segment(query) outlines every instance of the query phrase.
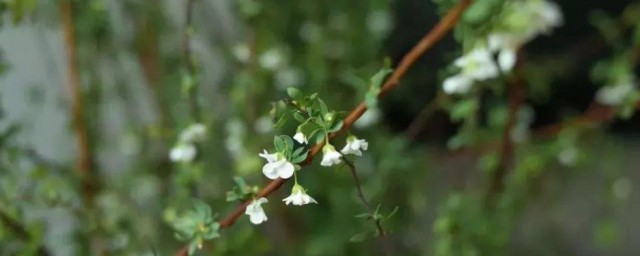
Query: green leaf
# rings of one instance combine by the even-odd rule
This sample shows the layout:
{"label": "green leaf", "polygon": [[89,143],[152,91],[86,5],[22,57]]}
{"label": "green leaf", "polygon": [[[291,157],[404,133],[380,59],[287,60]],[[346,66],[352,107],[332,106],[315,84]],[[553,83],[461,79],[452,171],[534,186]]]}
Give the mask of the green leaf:
{"label": "green leaf", "polygon": [[376,107],[377,105],[378,100],[377,96],[379,92],[372,91],[368,91],[365,95],[365,103],[368,109],[372,109]]}
{"label": "green leaf", "polygon": [[370,218],[371,216],[371,214],[369,213],[360,213],[362,214],[358,214],[353,217],[357,218]]}
{"label": "green leaf", "polygon": [[246,182],[243,177],[238,176],[234,176],[233,179],[237,187],[240,188],[243,193],[246,189],[248,187]]}
{"label": "green leaf", "polygon": [[274,126],[274,128],[279,128],[283,126],[286,122],[287,120],[287,116],[286,114],[282,114],[275,123]]}
{"label": "green leaf", "polygon": [[293,87],[289,87],[288,89],[287,87],[287,93],[290,98],[297,102],[302,102],[302,101],[304,97],[300,90],[297,90],[299,89]]}
{"label": "green leaf", "polygon": [[292,138],[290,136],[286,135],[280,135],[283,139],[285,141],[286,147],[286,152],[292,152],[294,147],[294,143]]}
{"label": "green leaf", "polygon": [[322,116],[327,115],[325,114],[329,113],[329,111],[325,103],[320,99],[318,99],[319,106],[320,110]]}
{"label": "green leaf", "polygon": [[368,91],[365,95],[365,103],[368,108],[372,108],[376,107],[378,99],[378,95],[381,87],[385,80],[388,75],[394,71],[390,67],[390,62],[385,61],[385,66],[373,75],[370,79],[370,87]]}
{"label": "green leaf", "polygon": [[297,110],[293,115],[294,119],[298,121],[299,123],[303,123],[307,120],[305,116],[299,112]]}
{"label": "green leaf", "polygon": [[385,219],[386,220],[387,220],[396,214],[399,209],[399,208],[397,205],[389,214]]}
{"label": "green leaf", "polygon": [[344,122],[345,121],[341,120],[339,121],[332,126],[328,131],[329,132],[334,132],[339,131],[342,127],[344,123]]}
{"label": "green leaf", "polygon": [[477,108],[478,102],[474,99],[468,99],[466,100],[462,100],[453,106],[450,113],[450,116],[453,121],[458,121],[462,120],[468,116],[473,114]]}
{"label": "green leaf", "polygon": [[364,232],[355,235],[350,238],[350,241],[353,242],[361,242],[365,240],[368,236],[368,232]]}
{"label": "green leaf", "polygon": [[323,132],[319,132],[316,137],[315,143],[318,144],[323,142],[325,138],[325,133]]}
{"label": "green leaf", "polygon": [[297,156],[292,157],[292,158],[291,162],[295,164],[305,161],[307,157],[308,153],[308,151],[305,151],[305,152]]}
{"label": "green leaf", "polygon": [[193,255],[198,248],[198,245],[199,241],[195,240],[191,242],[189,246],[188,255]]}
{"label": "green leaf", "polygon": [[287,146],[285,140],[280,136],[275,136],[274,139],[274,148],[275,148],[277,152],[285,152]]}

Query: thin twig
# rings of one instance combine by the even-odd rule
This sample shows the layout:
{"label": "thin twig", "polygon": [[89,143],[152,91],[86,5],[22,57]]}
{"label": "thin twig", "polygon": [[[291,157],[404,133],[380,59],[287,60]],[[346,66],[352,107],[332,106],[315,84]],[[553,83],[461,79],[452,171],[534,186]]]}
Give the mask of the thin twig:
{"label": "thin twig", "polygon": [[351,173],[354,180],[354,184],[356,188],[358,196],[360,200],[366,209],[371,218],[374,220],[374,223],[379,235],[386,255],[393,255],[392,250],[391,244],[389,242],[386,238],[386,234],[383,228],[381,223],[381,219],[375,217],[375,213],[376,214],[364,195],[359,177],[357,174],[355,164],[350,160],[346,158],[344,154],[341,154],[342,158],[345,163],[349,168]]}
{"label": "thin twig", "polygon": [[426,123],[433,114],[439,109],[440,105],[440,98],[443,97],[442,94],[438,94],[432,101],[426,104],[420,112],[409,125],[405,132],[405,136],[408,141],[412,141],[419,135]]}
{"label": "thin twig", "polygon": [[183,55],[188,75],[193,80],[190,88],[188,88],[188,97],[189,105],[192,117],[195,122],[200,122],[200,107],[198,103],[197,97],[198,93],[198,86],[197,69],[191,46],[191,41],[193,33],[193,14],[194,4],[196,0],[184,0],[185,2],[186,13],[185,16],[185,28],[182,46]]}
{"label": "thin twig", "polygon": [[[432,47],[450,31],[457,23],[462,14],[472,2],[474,0],[462,0],[443,17],[438,24],[415,45],[410,52],[405,55],[391,76],[386,81],[377,97],[381,98],[397,86],[400,80],[419,57]],[[330,139],[334,138],[340,133],[349,129],[354,122],[363,115],[367,109],[366,104],[363,102],[355,107],[345,119],[341,130],[329,135]],[[243,215],[247,206],[252,201],[246,201],[238,206],[228,215],[219,222],[221,228],[227,228],[233,225],[238,218]],[[278,178],[269,183],[261,190],[257,193],[257,197],[266,197],[281,187],[286,180]],[[321,150],[324,145],[324,141],[315,145],[310,151],[306,160],[299,165],[305,166],[310,164],[314,158]],[[178,255],[187,255],[188,249],[188,244],[175,253]]]}
{"label": "thin twig", "polygon": [[[352,175],[357,192],[358,196],[365,207],[368,213],[372,216],[374,216],[374,211],[369,203],[366,199],[363,192],[361,187],[361,183],[358,176],[356,172],[356,169],[354,163],[348,159],[343,155],[342,159],[349,168]],[[383,237],[385,236],[385,233],[383,229],[379,220],[376,220],[375,223],[377,229],[380,235]]]}

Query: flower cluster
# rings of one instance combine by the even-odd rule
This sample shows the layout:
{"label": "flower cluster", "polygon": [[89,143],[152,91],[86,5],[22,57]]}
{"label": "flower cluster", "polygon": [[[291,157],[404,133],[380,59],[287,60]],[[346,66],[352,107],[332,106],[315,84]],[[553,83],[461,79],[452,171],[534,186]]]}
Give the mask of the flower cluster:
{"label": "flower cluster", "polygon": [[[544,0],[521,0],[508,2],[504,10],[505,14],[503,19],[498,28],[487,35],[486,39],[479,42],[468,52],[454,61],[453,65],[461,71],[457,74],[444,79],[443,86],[444,92],[448,94],[461,94],[469,92],[474,82],[487,80],[498,77],[502,73],[510,73],[517,61],[517,49],[541,34],[548,34],[555,27],[560,26],[563,22],[562,14],[559,8],[555,3]],[[497,55],[497,64],[494,60],[494,55]]]}
{"label": "flower cluster", "polygon": [[194,143],[203,142],[206,138],[207,133],[206,130],[206,126],[202,124],[196,123],[184,129],[180,134],[177,142],[171,150],[169,154],[170,160],[173,162],[180,162],[187,163],[192,162],[195,158],[197,153],[197,149]]}
{"label": "flower cluster", "polygon": [[[339,112],[329,111],[324,102],[315,95],[307,96],[302,96],[298,90],[291,88],[287,91],[291,99],[275,105],[283,108],[273,110],[278,118],[275,127],[282,125],[282,121],[292,116],[299,124],[293,137],[285,135],[279,135],[274,138],[274,144],[275,152],[269,152],[265,150],[257,155],[267,160],[262,169],[263,174],[268,178],[273,180],[294,178],[294,185],[289,196],[282,200],[287,205],[291,204],[299,206],[318,202],[308,194],[306,189],[298,183],[296,171],[301,168],[298,164],[306,160],[309,152],[307,148],[311,141],[325,144],[322,150],[323,156],[320,166],[328,167],[342,163],[344,155],[350,154],[362,157],[362,151],[368,149],[368,142],[350,134],[346,140],[346,144],[339,153],[329,141],[329,134],[342,129],[342,123]],[[245,213],[253,224],[260,224],[268,219],[261,205],[268,201],[264,198],[254,198],[247,206]],[[283,113],[278,116],[278,112]],[[298,145],[294,144],[294,140]]]}

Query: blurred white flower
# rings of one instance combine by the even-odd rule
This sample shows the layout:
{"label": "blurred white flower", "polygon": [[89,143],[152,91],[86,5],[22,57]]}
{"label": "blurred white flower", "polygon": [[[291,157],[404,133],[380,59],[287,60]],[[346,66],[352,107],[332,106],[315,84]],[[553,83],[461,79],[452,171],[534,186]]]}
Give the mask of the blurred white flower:
{"label": "blurred white flower", "polygon": [[305,134],[298,130],[294,136],[293,135],[293,139],[300,143],[301,144],[308,144],[308,139]]}
{"label": "blurred white flower", "polygon": [[174,162],[189,162],[193,161],[196,155],[196,148],[194,145],[187,143],[180,143],[172,148],[169,155],[171,161]]}
{"label": "blurred white flower", "polygon": [[390,17],[388,12],[380,10],[376,10],[368,14],[366,22],[367,22],[367,27],[369,31],[375,36],[383,36],[390,30],[392,26]]}
{"label": "blurred white flower", "polygon": [[306,42],[314,42],[318,41],[321,37],[322,36],[322,32],[321,27],[314,23],[310,22],[305,22],[300,26],[299,33],[300,38]]}
{"label": "blurred white flower", "polygon": [[328,167],[337,164],[341,163],[341,154],[335,150],[334,146],[330,144],[326,144],[323,148],[323,158],[320,165]]}
{"label": "blurred white flower", "polygon": [[281,178],[286,179],[290,178],[293,174],[295,170],[294,165],[286,160],[283,155],[279,153],[269,154],[265,149],[264,152],[259,154],[259,156],[267,160],[267,163],[263,167],[262,171],[265,176],[270,179],[274,179]]}
{"label": "blurred white flower", "polygon": [[259,58],[259,63],[262,68],[269,70],[274,71],[283,66],[286,62],[284,54],[281,49],[274,48],[272,48],[262,53]]}
{"label": "blurred white flower", "polygon": [[246,153],[243,144],[243,139],[246,132],[244,124],[238,118],[233,118],[225,124],[226,135],[225,142],[225,146],[226,148],[234,159],[239,159],[243,157]]}
{"label": "blurred white flower", "polygon": [[265,134],[269,133],[273,131],[273,124],[270,117],[266,116],[262,116],[257,119],[256,120],[254,124],[254,128],[256,132],[261,134]]}
{"label": "blurred white flower", "polygon": [[499,73],[497,68],[493,60],[492,55],[488,48],[482,47],[476,47],[465,55],[460,57],[454,61],[454,66],[455,66],[461,69],[461,74],[472,79],[477,80],[484,80],[497,77]]}
{"label": "blurred white flower", "polygon": [[626,79],[622,79],[617,83],[613,85],[601,87],[598,91],[596,95],[596,101],[604,105],[614,106],[618,106],[622,104],[630,93],[634,92],[635,86],[633,79],[630,78]]}
{"label": "blurred white flower", "polygon": [[179,141],[183,143],[203,142],[206,138],[206,130],[207,130],[205,125],[198,123],[191,125],[182,131],[179,137]]}
{"label": "blurred white flower", "polygon": [[557,4],[553,2],[549,1],[541,0],[531,0],[529,6],[530,6],[531,18],[530,23],[534,26],[535,32],[533,33],[541,33],[545,34],[550,32],[552,28],[560,26],[563,24],[563,16],[561,10]]}
{"label": "blurred white flower", "polygon": [[256,225],[260,224],[268,219],[261,205],[268,202],[267,198],[261,197],[263,198],[256,199],[252,201],[249,205],[247,205],[245,212],[246,215],[249,215],[250,221],[252,223]]}
{"label": "blurred white flower", "polygon": [[316,203],[317,205],[317,201],[308,195],[306,193],[305,189],[301,186],[297,184],[296,183],[292,189],[292,191],[291,195],[284,199],[283,200],[288,206],[291,202],[293,205],[297,205],[299,206],[311,203]]}
{"label": "blurred white flower", "polygon": [[557,157],[559,163],[565,166],[572,166],[576,163],[578,152],[576,148],[574,147],[567,147],[560,152]]}
{"label": "blurred white flower", "polygon": [[615,196],[619,199],[624,200],[628,199],[633,191],[633,182],[628,178],[623,177],[618,179],[613,183],[612,188],[614,196]]}
{"label": "blurred white flower", "polygon": [[469,92],[473,83],[472,79],[461,74],[459,74],[446,78],[443,82],[443,91],[448,94],[461,94]]}
{"label": "blurred white flower", "polygon": [[358,156],[362,156],[362,154],[361,150],[367,150],[368,146],[368,143],[363,139],[358,139],[357,137],[353,136],[349,136],[347,139],[347,143],[343,149],[341,151],[342,154],[353,154]]}
{"label": "blurred white flower", "polygon": [[369,127],[372,125],[376,124],[380,119],[381,114],[379,109],[377,108],[373,108],[375,109],[368,109],[354,124],[355,127],[361,129]]}
{"label": "blurred white flower", "polygon": [[247,63],[250,61],[251,55],[251,51],[247,44],[245,43],[240,43],[233,46],[232,51],[233,56],[240,62],[243,63]]}
{"label": "blurred white flower", "polygon": [[304,79],[303,75],[301,71],[295,68],[288,67],[280,70],[275,73],[274,78],[275,83],[278,88],[282,90],[285,90],[290,87],[298,87],[302,84]]}
{"label": "blurred white flower", "polygon": [[517,50],[524,42],[522,38],[516,34],[512,34],[508,33],[499,32],[495,33],[489,34],[488,39],[488,46],[491,51],[498,53],[498,65],[502,72],[510,72],[515,65],[517,57]]}

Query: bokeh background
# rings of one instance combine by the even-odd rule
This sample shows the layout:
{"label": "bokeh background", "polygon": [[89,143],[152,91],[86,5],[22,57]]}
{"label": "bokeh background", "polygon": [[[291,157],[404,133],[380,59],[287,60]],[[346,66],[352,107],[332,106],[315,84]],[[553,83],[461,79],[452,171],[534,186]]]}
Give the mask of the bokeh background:
{"label": "bokeh background", "polygon": [[[393,67],[440,19],[450,1],[401,0],[315,1],[190,0],[0,0],[0,218],[0,255],[172,255],[186,243],[175,238],[172,225],[195,197],[207,203],[221,219],[237,205],[225,201],[226,193],[234,187],[233,176],[242,176],[249,184],[261,186],[269,181],[260,172],[264,161],[257,154],[265,148],[270,150],[274,134],[294,134],[295,125],[272,129],[271,103],[285,97],[288,86],[310,94],[316,92],[333,109],[349,111],[363,100],[370,78],[389,57]],[[357,236],[374,228],[372,222],[353,216],[365,212],[346,168],[320,168],[317,163],[303,169],[298,179],[319,204],[300,207],[286,206],[279,201],[291,192],[288,182],[264,206],[270,220],[256,227],[243,215],[233,227],[221,231],[221,237],[205,244],[202,255],[640,255],[636,237],[640,236],[640,199],[634,185],[640,180],[639,116],[631,114],[578,122],[568,122],[588,111],[601,84],[592,74],[598,62],[620,53],[620,49],[638,49],[640,5],[639,1],[557,0],[564,16],[564,25],[524,46],[526,106],[530,114],[524,129],[534,134],[525,142],[516,144],[513,163],[506,168],[506,188],[489,211],[483,206],[504,124],[499,117],[508,104],[507,94],[490,95],[478,111],[477,139],[460,147],[451,146],[462,125],[450,115],[454,99],[440,94],[446,68],[462,51],[452,34],[444,38],[412,67],[400,85],[360,119],[351,131],[369,142],[370,148],[356,163],[366,197],[385,214],[398,209],[384,224],[387,237]],[[192,167],[169,161],[168,154],[181,130],[194,122],[192,104],[199,105],[199,120],[208,127],[208,140],[201,145],[198,165]],[[557,123],[561,129],[550,136],[536,137],[536,132]],[[77,123],[82,123],[87,134],[85,148],[78,142]],[[87,153],[87,166],[80,165],[82,152]],[[74,120],[79,99],[83,112]],[[75,90],[69,79],[78,78]]]}

